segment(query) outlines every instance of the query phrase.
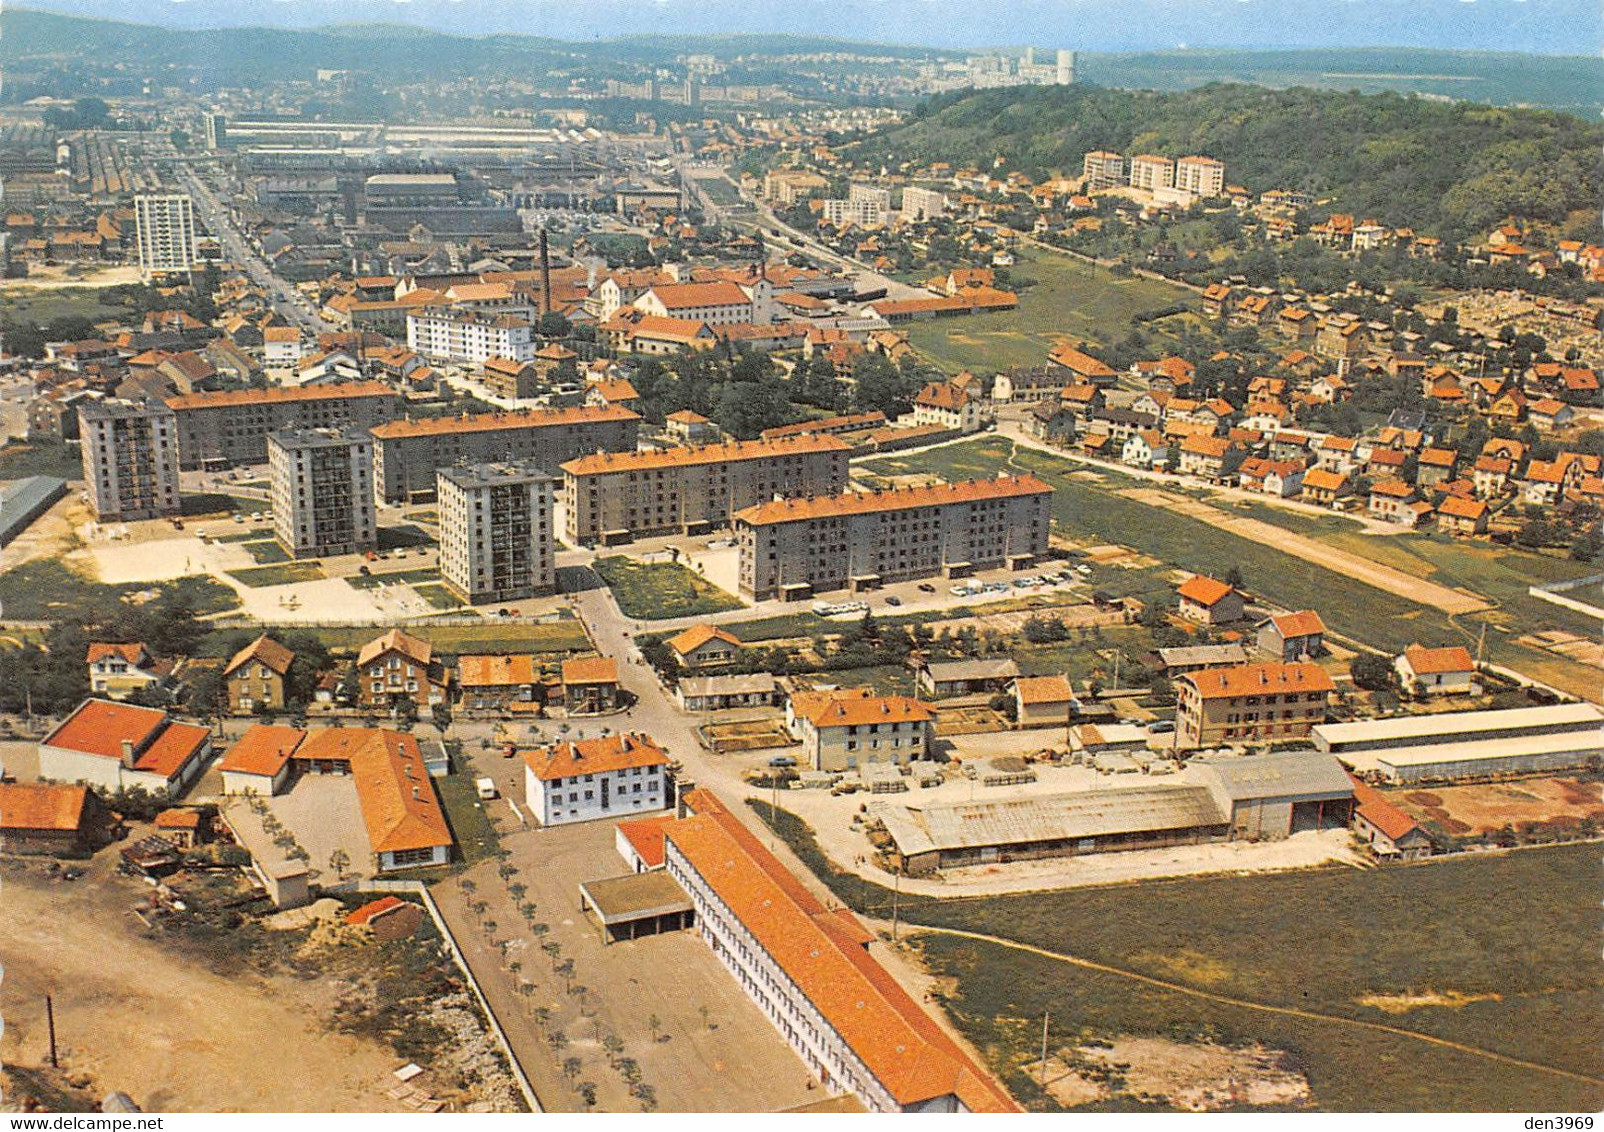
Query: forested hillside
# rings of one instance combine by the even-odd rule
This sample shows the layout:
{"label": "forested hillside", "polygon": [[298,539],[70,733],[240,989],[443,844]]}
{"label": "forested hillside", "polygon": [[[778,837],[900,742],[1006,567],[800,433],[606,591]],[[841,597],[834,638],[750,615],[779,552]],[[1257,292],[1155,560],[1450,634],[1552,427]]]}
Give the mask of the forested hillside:
{"label": "forested hillside", "polygon": [[1096,149],[1178,156],[1204,154],[1226,162],[1228,181],[1259,192],[1274,188],[1304,189],[1329,202],[1329,208],[1453,238],[1464,238],[1512,215],[1559,223],[1583,209],[1597,216],[1604,128],[1559,112],[1428,101],[1391,94],[1366,95],[1305,89],[1277,90],[1221,84],[1178,93],[1112,90],[1086,86],[1005,89],[933,98],[905,123],[846,149],[846,157],[868,168],[939,162],[990,169],[1000,156],[1003,170],[1078,175],[1084,153]]}

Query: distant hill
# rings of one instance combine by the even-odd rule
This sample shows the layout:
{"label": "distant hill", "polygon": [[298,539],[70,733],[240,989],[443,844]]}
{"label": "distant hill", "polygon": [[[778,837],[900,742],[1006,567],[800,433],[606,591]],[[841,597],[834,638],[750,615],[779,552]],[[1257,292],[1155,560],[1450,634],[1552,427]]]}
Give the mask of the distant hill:
{"label": "distant hill", "polygon": [[910,120],[844,149],[845,157],[872,168],[946,161],[957,167],[991,168],[999,157],[1004,170],[1079,175],[1083,154],[1098,149],[1169,156],[1208,155],[1226,163],[1228,180],[1258,192],[1274,188],[1302,189],[1329,200],[1331,208],[1457,238],[1485,229],[1511,214],[1560,223],[1578,211],[1596,209],[1603,180],[1604,128],[1558,112],[1427,101],[1393,94],[1365,95],[1300,88],[1288,90],[1221,84],[1178,93],[1136,92],[1083,86],[1004,89],[938,97],[921,106]]}

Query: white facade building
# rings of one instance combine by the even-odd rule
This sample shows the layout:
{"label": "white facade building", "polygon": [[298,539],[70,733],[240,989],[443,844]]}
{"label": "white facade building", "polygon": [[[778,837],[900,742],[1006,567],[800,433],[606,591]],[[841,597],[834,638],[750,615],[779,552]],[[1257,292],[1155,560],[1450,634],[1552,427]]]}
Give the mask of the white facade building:
{"label": "white facade building", "polygon": [[927,189],[910,186],[903,190],[901,212],[904,221],[915,222],[941,218],[945,213],[947,202],[946,194],[939,190]]}
{"label": "white facade building", "polygon": [[1223,195],[1225,170],[1223,163],[1208,157],[1198,156],[1188,156],[1177,160],[1174,169],[1174,187],[1195,197],[1212,198]]}
{"label": "white facade building", "polygon": [[520,362],[533,361],[535,350],[532,327],[529,320],[512,315],[487,315],[464,311],[429,310],[407,314],[407,343],[409,348],[431,359],[482,364],[492,358],[505,358]]}
{"label": "white facade building", "polygon": [[376,543],[376,516],[373,477],[373,442],[370,433],[355,427],[287,430],[270,434],[267,442],[270,490],[276,538],[285,551],[298,558],[355,553],[371,549]]}
{"label": "white facade building", "polygon": [[164,274],[188,272],[196,261],[196,238],[191,197],[186,194],[166,194],[162,195],[136,195],[135,202],[136,237],[138,263],[142,276],[147,279]]}
{"label": "white facade building", "polygon": [[670,804],[666,753],[647,737],[639,734],[624,734],[560,744],[523,752],[527,808],[542,825],[566,824],[663,810]]}

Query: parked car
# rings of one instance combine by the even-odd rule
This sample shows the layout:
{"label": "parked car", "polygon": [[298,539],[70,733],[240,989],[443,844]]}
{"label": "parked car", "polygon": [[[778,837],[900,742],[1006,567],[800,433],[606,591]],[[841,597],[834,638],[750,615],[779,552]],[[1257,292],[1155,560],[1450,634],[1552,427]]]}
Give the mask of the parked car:
{"label": "parked car", "polygon": [[936,587],[928,583],[921,583],[916,587],[919,591],[929,594],[933,594],[937,592]]}
{"label": "parked car", "polygon": [[889,606],[899,606],[902,604],[901,599],[894,595],[888,595],[885,600],[885,603]]}

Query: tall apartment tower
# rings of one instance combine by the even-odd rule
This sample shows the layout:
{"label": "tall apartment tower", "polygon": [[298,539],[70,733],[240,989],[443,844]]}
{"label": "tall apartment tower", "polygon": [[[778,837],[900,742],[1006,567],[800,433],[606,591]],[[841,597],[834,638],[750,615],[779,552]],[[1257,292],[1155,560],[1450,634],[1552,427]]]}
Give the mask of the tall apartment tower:
{"label": "tall apartment tower", "polygon": [[155,400],[140,402],[112,399],[82,404],[79,410],[82,462],[91,504],[101,522],[147,519],[180,514],[180,503],[176,414],[167,405]]}
{"label": "tall apartment tower", "polygon": [[513,600],[551,593],[555,588],[553,508],[556,481],[532,460],[451,466],[437,471],[441,575],[447,586],[470,604]]}
{"label": "tall apartment tower", "polygon": [[1074,84],[1075,60],[1075,54],[1072,50],[1058,49],[1056,57],[1055,85],[1070,85]]}
{"label": "tall apartment tower", "polygon": [[297,559],[362,552],[372,549],[376,542],[376,518],[373,484],[373,441],[368,431],[353,427],[287,430],[271,433],[267,439],[270,491],[275,537],[284,550]]}
{"label": "tall apartment tower", "polygon": [[196,260],[196,241],[191,197],[185,193],[159,195],[136,195],[135,200],[138,262],[141,273],[147,279],[157,275],[188,272]]}
{"label": "tall apartment tower", "polygon": [[213,111],[205,113],[203,117],[206,148],[211,151],[216,151],[224,149],[226,145],[226,115],[221,112]]}

